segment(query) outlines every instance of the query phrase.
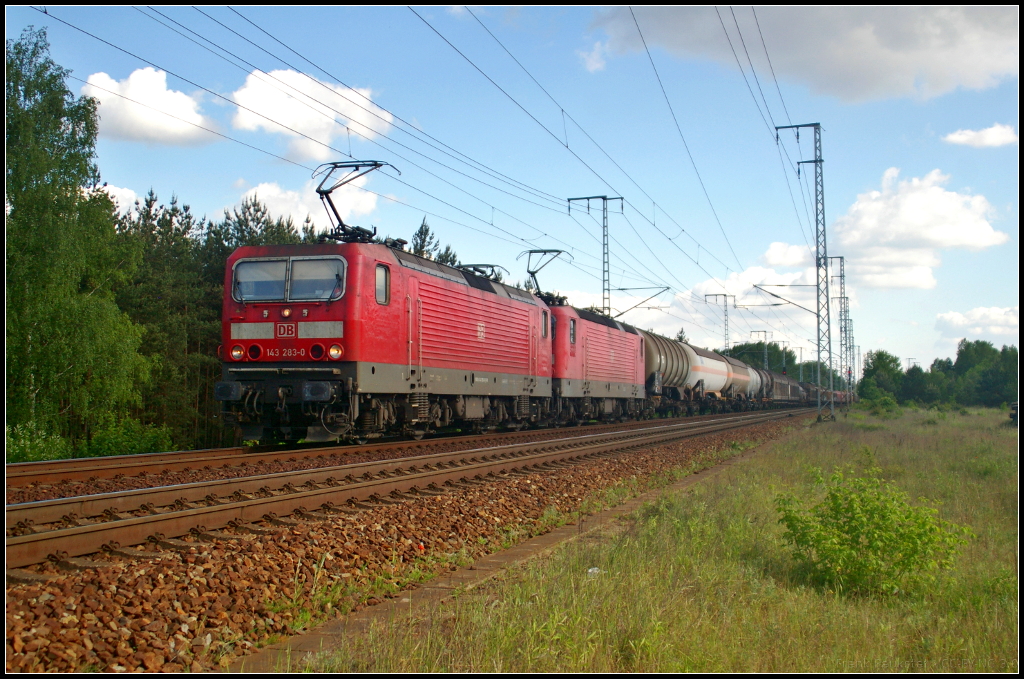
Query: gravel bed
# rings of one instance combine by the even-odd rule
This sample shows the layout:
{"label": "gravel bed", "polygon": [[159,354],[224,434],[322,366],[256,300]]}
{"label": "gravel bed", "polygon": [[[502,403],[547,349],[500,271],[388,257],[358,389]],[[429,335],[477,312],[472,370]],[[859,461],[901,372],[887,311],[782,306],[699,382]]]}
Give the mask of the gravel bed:
{"label": "gravel bed", "polygon": [[371,605],[509,543],[547,530],[554,509],[564,514],[576,511],[587,498],[629,478],[639,493],[650,487],[656,475],[714,455],[736,441],[760,442],[781,436],[785,423],[776,421],[738,431],[715,434],[553,471],[512,477],[437,496],[420,498],[276,530],[276,534],[248,536],[195,544],[187,553],[154,547],[154,560],[111,558],[109,567],[67,573],[48,563],[28,570],[60,577],[43,584],[7,584],[6,671],[204,671],[226,667],[238,657],[323,620]]}

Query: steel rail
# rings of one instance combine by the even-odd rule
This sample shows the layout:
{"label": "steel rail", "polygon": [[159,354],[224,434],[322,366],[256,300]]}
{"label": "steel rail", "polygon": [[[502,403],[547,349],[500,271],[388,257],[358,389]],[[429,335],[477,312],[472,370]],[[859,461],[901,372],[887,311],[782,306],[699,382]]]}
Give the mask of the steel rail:
{"label": "steel rail", "polygon": [[[463,444],[505,437],[519,438],[559,429],[499,432],[466,437],[462,436],[430,438],[418,441],[398,440],[358,445],[339,445],[290,449],[270,448],[263,446],[248,447],[244,446],[194,451],[183,451],[7,464],[5,470],[7,487],[22,487],[35,483],[53,483],[64,480],[90,480],[94,478],[112,478],[120,475],[133,476],[143,473],[156,474],[216,466],[229,467],[243,462],[247,464],[280,460],[322,458],[340,455],[349,455],[390,449],[428,448],[432,445],[444,445],[451,442]],[[674,418],[670,422],[683,419],[691,422],[704,421],[729,417],[733,413],[701,416],[697,418]],[[592,425],[587,429],[598,428],[603,429],[643,424],[648,421]],[[573,430],[577,427],[564,427]]]}
{"label": "steel rail", "polygon": [[[531,442],[383,460],[207,481],[13,504],[8,506],[5,515],[7,531],[20,526],[35,526],[62,521],[68,517],[112,516],[118,513],[137,510],[145,505],[160,507],[182,502],[220,501],[235,493],[254,493],[269,488],[268,483],[276,483],[276,489],[294,485],[320,484],[335,485],[346,483],[344,479],[396,473],[425,464],[449,464],[469,459],[490,459],[502,455],[523,455],[548,449],[582,445],[590,442],[623,440],[662,431],[683,430],[700,426],[706,422],[683,422],[608,432],[582,434],[577,436]],[[733,422],[757,418],[757,414],[748,414],[727,420]]]}
{"label": "steel rail", "polygon": [[[338,503],[372,501],[391,494],[423,490],[432,486],[488,478],[560,462],[573,461],[618,452],[624,449],[644,448],[684,438],[742,427],[796,414],[792,411],[771,411],[765,414],[743,416],[723,421],[695,423],[685,429],[679,426],[662,427],[621,440],[594,441],[566,448],[480,461],[480,451],[460,451],[463,458],[472,452],[478,453],[464,465],[447,467],[435,456],[422,456],[421,465],[432,457],[438,465],[429,465],[427,469],[399,470],[400,475],[383,474],[341,486],[320,487],[264,497],[242,499],[225,504],[213,503],[205,507],[193,507],[145,516],[126,518],[6,538],[7,568],[17,568],[45,561],[49,555],[78,556],[98,552],[106,546],[139,544],[153,537],[176,537],[296,513],[304,516],[309,508],[329,510]],[[446,459],[459,453],[441,454]],[[409,459],[397,461],[408,464]]]}

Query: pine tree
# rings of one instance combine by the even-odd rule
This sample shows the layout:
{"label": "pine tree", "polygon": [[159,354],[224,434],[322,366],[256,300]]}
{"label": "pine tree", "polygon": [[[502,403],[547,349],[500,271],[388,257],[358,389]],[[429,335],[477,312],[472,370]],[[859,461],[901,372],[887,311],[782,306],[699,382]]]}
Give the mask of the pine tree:
{"label": "pine tree", "polygon": [[433,259],[440,248],[440,245],[430,228],[424,215],[421,225],[414,233],[411,240],[411,252],[415,255],[431,259]]}

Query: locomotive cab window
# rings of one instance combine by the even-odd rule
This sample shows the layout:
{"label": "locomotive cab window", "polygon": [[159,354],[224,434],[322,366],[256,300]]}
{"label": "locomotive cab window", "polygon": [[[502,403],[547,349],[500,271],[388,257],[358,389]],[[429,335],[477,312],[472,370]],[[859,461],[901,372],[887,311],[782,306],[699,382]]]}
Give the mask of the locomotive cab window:
{"label": "locomotive cab window", "polygon": [[329,301],[341,298],[345,291],[345,261],[339,258],[319,259],[301,259],[297,258],[292,260],[289,295],[289,300],[316,300]]}
{"label": "locomotive cab window", "polygon": [[576,319],[570,319],[570,326],[569,337],[571,345],[576,343]]}
{"label": "locomotive cab window", "polygon": [[543,310],[542,315],[542,337],[545,338],[548,336],[548,312]]}
{"label": "locomotive cab window", "polygon": [[384,305],[389,304],[390,298],[390,274],[389,267],[379,264],[376,267],[375,281],[376,297],[377,303]]}
{"label": "locomotive cab window", "polygon": [[241,261],[235,265],[232,295],[234,299],[241,302],[250,301],[264,301],[285,300],[285,295],[287,272],[287,259],[267,260]]}

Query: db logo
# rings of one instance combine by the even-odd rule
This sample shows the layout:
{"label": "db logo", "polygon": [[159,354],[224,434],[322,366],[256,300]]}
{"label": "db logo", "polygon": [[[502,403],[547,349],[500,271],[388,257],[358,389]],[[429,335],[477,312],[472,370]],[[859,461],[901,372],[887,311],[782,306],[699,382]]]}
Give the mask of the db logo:
{"label": "db logo", "polygon": [[485,323],[477,323],[477,334],[478,340],[484,341],[485,337]]}
{"label": "db logo", "polygon": [[275,337],[279,339],[294,339],[297,335],[295,323],[275,323]]}

